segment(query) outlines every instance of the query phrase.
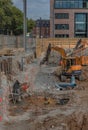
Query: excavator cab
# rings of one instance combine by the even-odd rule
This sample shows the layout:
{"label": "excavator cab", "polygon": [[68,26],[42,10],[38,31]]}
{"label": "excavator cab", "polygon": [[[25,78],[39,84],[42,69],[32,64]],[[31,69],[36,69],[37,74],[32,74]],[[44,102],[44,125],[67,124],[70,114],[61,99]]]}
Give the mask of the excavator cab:
{"label": "excavator cab", "polygon": [[76,59],[72,57],[68,57],[70,58],[65,58],[63,59],[65,64],[64,69],[67,71],[71,66],[76,65]]}
{"label": "excavator cab", "polygon": [[59,77],[61,77],[61,81],[65,81],[66,79],[66,77],[71,77],[73,75],[78,78],[79,78],[80,81],[81,79],[82,66],[77,64],[77,58],[75,57],[66,57],[62,59],[63,63],[62,61],[63,65],[62,63],[62,70],[63,68],[61,76]]}

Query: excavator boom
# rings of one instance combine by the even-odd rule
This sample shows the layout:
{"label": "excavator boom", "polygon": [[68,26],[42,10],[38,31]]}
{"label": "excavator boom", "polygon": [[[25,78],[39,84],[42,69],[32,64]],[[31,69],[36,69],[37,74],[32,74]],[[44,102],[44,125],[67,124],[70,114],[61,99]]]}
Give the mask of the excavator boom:
{"label": "excavator boom", "polygon": [[66,53],[64,49],[57,46],[53,47],[51,47],[51,49],[56,51],[61,54],[62,57],[66,57]]}

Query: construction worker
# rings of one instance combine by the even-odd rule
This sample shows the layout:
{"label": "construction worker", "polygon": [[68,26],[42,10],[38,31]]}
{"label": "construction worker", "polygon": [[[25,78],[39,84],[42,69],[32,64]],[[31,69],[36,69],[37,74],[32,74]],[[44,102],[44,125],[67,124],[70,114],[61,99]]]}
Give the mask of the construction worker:
{"label": "construction worker", "polygon": [[13,86],[13,95],[14,99],[20,101],[21,99],[21,85],[19,81],[17,80],[16,80]]}
{"label": "construction worker", "polygon": [[13,94],[14,92],[18,93],[18,89],[20,89],[20,84],[18,80],[16,80],[13,86]]}

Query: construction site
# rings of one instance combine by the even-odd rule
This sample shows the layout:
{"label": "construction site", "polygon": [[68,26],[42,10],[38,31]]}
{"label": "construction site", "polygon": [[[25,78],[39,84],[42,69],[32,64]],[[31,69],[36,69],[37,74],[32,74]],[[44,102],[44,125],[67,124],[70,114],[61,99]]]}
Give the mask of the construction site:
{"label": "construction site", "polygon": [[0,87],[1,85],[0,92],[0,130],[88,130],[88,91],[88,39],[79,39],[75,38],[71,39],[52,39],[48,38],[46,39],[36,39],[36,43],[29,47],[29,50],[25,51],[24,48],[19,47],[13,48],[9,48],[5,47],[0,50]]}

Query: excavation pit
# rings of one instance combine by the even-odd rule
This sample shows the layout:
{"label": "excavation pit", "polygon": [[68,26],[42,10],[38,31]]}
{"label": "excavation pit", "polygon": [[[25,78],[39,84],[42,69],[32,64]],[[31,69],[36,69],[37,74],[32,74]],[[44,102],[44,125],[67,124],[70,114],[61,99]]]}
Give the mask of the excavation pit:
{"label": "excavation pit", "polygon": [[30,112],[32,116],[41,115],[45,114],[52,110],[56,108],[58,108],[63,105],[65,105],[69,102],[69,98],[62,98],[62,97],[49,94],[45,94],[44,96],[44,94],[40,94],[38,95],[35,94],[29,97],[26,97],[24,100],[23,98],[21,102],[16,102],[18,103],[14,104],[11,102],[10,101],[10,106],[11,106],[9,110],[9,112],[11,116],[15,116],[20,115],[28,111],[29,111],[29,114]]}

